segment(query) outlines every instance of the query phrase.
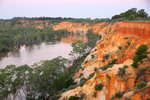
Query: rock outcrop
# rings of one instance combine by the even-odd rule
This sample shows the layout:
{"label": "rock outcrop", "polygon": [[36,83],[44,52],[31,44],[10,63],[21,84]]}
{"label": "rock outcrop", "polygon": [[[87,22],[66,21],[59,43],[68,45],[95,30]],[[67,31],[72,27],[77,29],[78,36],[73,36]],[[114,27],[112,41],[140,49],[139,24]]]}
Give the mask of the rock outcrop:
{"label": "rock outcrop", "polygon": [[[78,31],[85,35],[88,30],[92,29],[94,33],[97,33],[103,35],[103,38],[99,41],[97,43],[85,60],[82,64],[82,69],[81,69],[75,74],[74,78],[77,83],[79,83],[81,78],[84,77],[88,80],[86,82],[83,86],[79,86],[76,88],[63,93],[60,99],[61,100],[63,100],[63,98],[68,98],[73,95],[75,95],[79,97],[83,96],[83,100],[107,100],[111,99],[118,100],[118,99],[115,95],[116,93],[121,92],[123,96],[119,98],[122,100],[143,100],[150,99],[150,75],[149,77],[150,69],[150,59],[144,59],[141,64],[140,62],[138,68],[134,68],[134,67],[130,65],[133,63],[132,58],[134,57],[135,53],[135,52],[140,45],[145,44],[150,48],[150,23],[148,22],[125,22],[107,23],[105,22],[92,25],[88,24],[76,23],[67,22],[63,22],[58,25],[53,26],[54,31],[55,30],[62,29],[66,29],[70,32],[73,32],[75,35]],[[141,89],[137,89],[136,85],[141,81],[145,81],[147,82],[147,86]],[[101,83],[104,85],[102,90],[95,90],[95,85]],[[145,74],[138,76],[139,70],[143,68],[144,70],[145,68]],[[124,74],[119,74],[119,68],[121,68],[125,70]],[[111,64],[111,62],[117,59],[117,64]],[[91,73],[94,73],[94,76],[89,79],[88,78]],[[83,75],[80,79],[79,76],[82,72]],[[124,69],[124,65],[129,67],[125,68]],[[90,56],[94,55],[94,57]],[[94,70],[97,69],[97,71]]]}

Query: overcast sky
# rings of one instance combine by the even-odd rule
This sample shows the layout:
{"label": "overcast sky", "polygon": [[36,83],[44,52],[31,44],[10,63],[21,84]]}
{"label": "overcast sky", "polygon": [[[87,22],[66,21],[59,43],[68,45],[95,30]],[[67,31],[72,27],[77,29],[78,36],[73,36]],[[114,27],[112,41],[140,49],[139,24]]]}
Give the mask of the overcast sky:
{"label": "overcast sky", "polygon": [[111,18],[112,15],[119,14],[127,10],[134,7],[138,9],[145,9],[148,13],[150,16],[150,0],[0,0],[0,19],[6,19],[14,17],[25,17],[23,16],[30,17],[43,17],[41,16],[50,17],[65,17],[84,18]]}

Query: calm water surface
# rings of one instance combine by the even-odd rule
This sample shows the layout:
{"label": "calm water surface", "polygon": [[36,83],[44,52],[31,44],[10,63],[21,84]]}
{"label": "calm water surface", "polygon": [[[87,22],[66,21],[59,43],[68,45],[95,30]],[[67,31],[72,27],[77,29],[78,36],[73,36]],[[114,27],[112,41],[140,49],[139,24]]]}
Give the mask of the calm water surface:
{"label": "calm water surface", "polygon": [[69,55],[68,55],[72,49],[71,44],[69,43],[61,43],[61,42],[56,44],[48,43],[42,43],[38,45],[34,45],[29,47],[22,46],[19,51],[20,52],[12,52],[8,53],[8,56],[3,58],[0,62],[0,68],[3,68],[8,65],[13,64],[17,66],[23,65],[25,64],[29,65],[33,65],[33,64],[42,60],[47,60],[55,58],[59,56],[61,56],[65,58],[69,58]]}

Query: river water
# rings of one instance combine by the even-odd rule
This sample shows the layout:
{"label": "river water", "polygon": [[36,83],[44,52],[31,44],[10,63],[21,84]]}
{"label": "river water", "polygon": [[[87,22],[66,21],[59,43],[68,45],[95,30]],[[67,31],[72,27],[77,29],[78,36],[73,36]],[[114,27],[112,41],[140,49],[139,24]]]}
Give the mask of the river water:
{"label": "river water", "polygon": [[2,59],[1,58],[0,64],[0,68],[4,68],[8,65],[13,64],[17,66],[23,65],[25,64],[29,65],[33,65],[34,63],[39,62],[42,60],[49,60],[55,58],[59,56],[61,56],[65,58],[70,58],[70,56],[68,55],[72,50],[71,43],[65,43],[59,42],[61,43],[54,43],[56,44],[48,43],[42,43],[38,45],[28,46],[29,47],[22,46],[19,51],[15,52],[14,51],[9,53],[8,54],[7,56]]}

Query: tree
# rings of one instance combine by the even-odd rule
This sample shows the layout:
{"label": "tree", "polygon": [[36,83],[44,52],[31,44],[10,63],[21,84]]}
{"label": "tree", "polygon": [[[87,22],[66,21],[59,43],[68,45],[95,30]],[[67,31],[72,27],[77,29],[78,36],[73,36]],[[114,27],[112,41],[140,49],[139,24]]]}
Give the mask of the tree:
{"label": "tree", "polygon": [[132,8],[127,11],[120,14],[121,17],[124,18],[128,18],[132,16],[137,16],[137,12],[136,14],[137,9],[136,8]]}
{"label": "tree", "polygon": [[95,90],[102,90],[104,85],[101,83],[95,85]]}
{"label": "tree", "polygon": [[88,30],[87,34],[86,35],[88,40],[87,45],[91,48],[93,48],[95,45],[97,41],[101,39],[101,35],[100,35],[97,33],[94,34],[92,31],[93,30]]}
{"label": "tree", "polygon": [[[14,65],[8,65],[8,66],[1,70],[0,73],[0,97],[3,99],[10,98],[8,99],[13,100],[17,97],[21,99],[23,98],[19,96],[23,94],[26,95],[26,91],[24,87],[26,86],[26,83],[28,79],[28,75],[32,70],[29,66],[25,65],[24,65],[17,67]],[[22,91],[24,92],[21,92]]]}
{"label": "tree", "polygon": [[144,9],[142,9],[138,11],[138,15],[137,16],[141,18],[148,18],[148,14],[146,13]]}
{"label": "tree", "polygon": [[83,55],[87,53],[88,51],[87,45],[81,41],[79,39],[79,41],[72,43],[73,50],[71,51],[69,55],[75,56],[78,55],[82,56]]}
{"label": "tree", "polygon": [[146,51],[148,50],[148,46],[143,44],[142,46],[141,44],[135,53],[135,56],[133,58],[133,62],[132,66],[136,68],[138,68],[138,62],[142,61],[142,59],[149,57],[146,55],[150,52]]}
{"label": "tree", "polygon": [[51,60],[41,61],[43,62],[39,65],[35,64],[33,70],[33,71],[29,76],[29,81],[27,85],[27,99],[44,99],[48,93],[50,97],[55,94],[62,89],[65,88],[69,87],[72,83],[73,85],[73,81],[70,77],[65,66],[66,61],[67,61],[66,59],[61,57],[58,57]]}
{"label": "tree", "polygon": [[122,17],[119,15],[115,15],[111,17],[113,18],[111,19],[117,19]]}

